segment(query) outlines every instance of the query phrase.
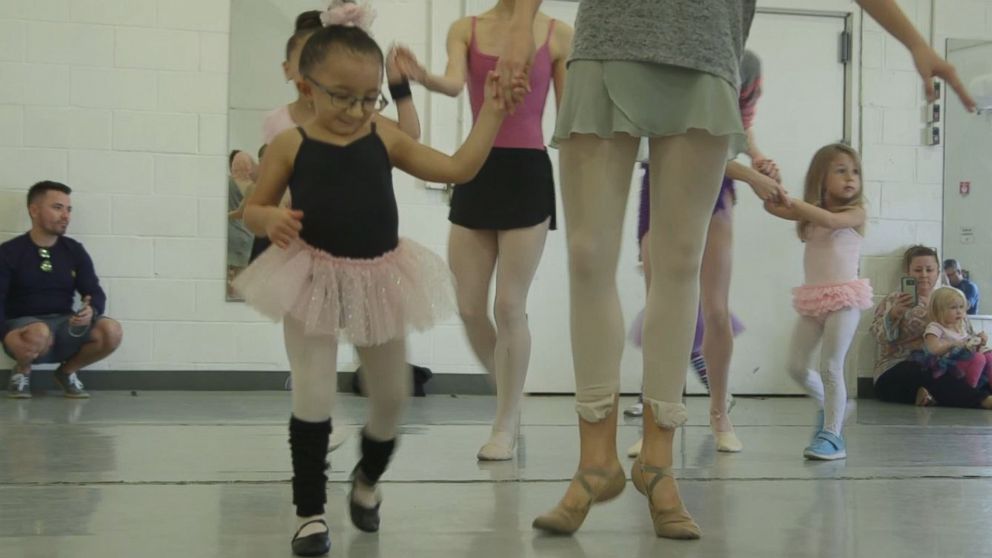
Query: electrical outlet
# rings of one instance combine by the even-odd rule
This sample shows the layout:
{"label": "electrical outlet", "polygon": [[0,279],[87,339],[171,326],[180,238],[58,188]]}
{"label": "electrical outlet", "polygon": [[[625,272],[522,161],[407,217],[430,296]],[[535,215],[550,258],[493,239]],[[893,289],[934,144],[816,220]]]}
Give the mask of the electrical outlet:
{"label": "electrical outlet", "polygon": [[940,145],[941,135],[939,126],[927,126],[923,131],[923,144],[929,146],[935,146]]}

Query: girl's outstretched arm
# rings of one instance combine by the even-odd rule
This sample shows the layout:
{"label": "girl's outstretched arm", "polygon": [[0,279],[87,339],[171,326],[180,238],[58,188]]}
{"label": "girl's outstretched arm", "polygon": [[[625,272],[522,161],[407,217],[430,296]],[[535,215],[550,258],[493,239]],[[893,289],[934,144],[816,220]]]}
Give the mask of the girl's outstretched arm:
{"label": "girl's outstretched arm", "polygon": [[859,228],[863,226],[867,218],[867,214],[863,207],[854,207],[835,212],[824,209],[804,201],[796,199],[793,203],[793,209],[800,220],[805,220],[816,225],[832,229]]}
{"label": "girl's outstretched arm", "polygon": [[492,90],[496,85],[496,76],[492,72],[487,79],[487,88],[486,101],[472,130],[465,142],[454,155],[449,156],[417,142],[395,130],[383,129],[381,135],[387,147],[393,165],[411,175],[426,181],[442,183],[458,184],[467,182],[476,176],[488,157],[505,115],[500,103],[493,97]]}

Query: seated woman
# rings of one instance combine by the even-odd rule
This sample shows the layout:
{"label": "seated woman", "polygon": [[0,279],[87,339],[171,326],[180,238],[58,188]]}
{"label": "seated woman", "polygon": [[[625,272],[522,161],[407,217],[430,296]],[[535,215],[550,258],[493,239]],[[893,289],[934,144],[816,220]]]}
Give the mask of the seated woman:
{"label": "seated woman", "polygon": [[875,368],[875,396],[882,401],[921,405],[936,405],[954,407],[992,409],[992,394],[985,388],[972,387],[963,379],[954,374],[945,374],[936,379],[921,361],[912,359],[913,352],[923,351],[924,333],[929,322],[928,305],[931,294],[940,281],[940,260],[935,249],[917,245],[909,248],[903,256],[904,272],[917,280],[917,304],[913,304],[912,296],[899,291],[889,294],[875,309],[870,331],[880,345],[880,353]]}

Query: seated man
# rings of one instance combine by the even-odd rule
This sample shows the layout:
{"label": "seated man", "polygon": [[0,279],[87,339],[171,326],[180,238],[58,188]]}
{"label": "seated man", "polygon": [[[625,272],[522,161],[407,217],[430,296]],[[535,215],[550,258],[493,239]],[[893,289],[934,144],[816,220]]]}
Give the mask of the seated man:
{"label": "seated man", "polygon": [[[32,227],[29,232],[0,245],[0,338],[5,352],[16,361],[10,380],[9,396],[15,398],[31,398],[29,378],[32,364],[60,363],[53,376],[68,398],[89,398],[77,376],[79,370],[110,355],[120,344],[122,337],[121,324],[104,316],[106,296],[100,285],[91,259],[81,244],[64,236],[71,216],[70,188],[61,183],[46,181],[31,186],[27,198]],[[73,312],[73,300],[77,291],[84,302],[80,308]]]}
{"label": "seated man", "polygon": [[974,315],[978,314],[978,307],[980,299],[979,291],[976,284],[965,277],[959,262],[955,259],[948,259],[944,261],[944,271],[951,285],[964,293],[968,304],[967,315]]}

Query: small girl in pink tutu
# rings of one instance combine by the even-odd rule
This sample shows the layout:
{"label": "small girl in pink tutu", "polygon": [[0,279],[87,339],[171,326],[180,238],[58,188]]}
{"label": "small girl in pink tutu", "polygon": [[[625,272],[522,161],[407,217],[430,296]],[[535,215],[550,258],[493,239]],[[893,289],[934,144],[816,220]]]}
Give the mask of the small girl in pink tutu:
{"label": "small girl in pink tutu", "polygon": [[[369,416],[361,436],[361,458],[353,471],[349,500],[351,520],[357,528],[369,532],[378,531],[381,497],[376,486],[395,449],[399,419],[412,387],[406,356],[406,335],[412,330],[425,330],[454,311],[453,291],[448,268],[442,259],[416,242],[398,237],[398,212],[391,176],[393,166],[429,182],[466,183],[483,167],[504,117],[501,102],[493,98],[495,74],[490,75],[485,104],[466,142],[453,157],[421,145],[394,126],[377,126],[373,117],[387,104],[382,94],[383,52],[368,34],[356,26],[332,25],[314,32],[304,46],[299,62],[303,93],[312,99],[316,115],[304,125],[277,135],[266,150],[255,191],[247,203],[244,220],[254,234],[267,236],[274,244],[237,277],[234,285],[248,303],[273,320],[282,319],[292,378],[292,415],[289,428],[293,473],[293,498],[299,523],[291,545],[296,556],[316,556],[329,552],[330,540],[324,514],[328,440],[332,427],[330,418],[336,386],[337,343],[343,339],[355,345],[362,364],[364,385],[369,397]],[[288,185],[292,195],[292,209],[277,205]]]}
{"label": "small girl in pink tutu", "polygon": [[[789,373],[819,403],[818,425],[813,439],[803,454],[808,459],[831,460],[846,458],[846,446],[841,434],[847,402],[843,369],[845,358],[856,331],[862,311],[872,306],[872,289],[867,279],[858,279],[859,261],[866,219],[862,191],[861,163],[857,151],[845,145],[835,144],[823,147],[814,155],[805,180],[804,200],[794,200],[791,208],[766,202],[765,208],[777,217],[797,221],[798,236],[805,244],[804,262],[805,284],[793,290],[793,304],[800,316],[793,333],[789,363]],[[813,352],[822,341],[818,366],[810,368]]]}

